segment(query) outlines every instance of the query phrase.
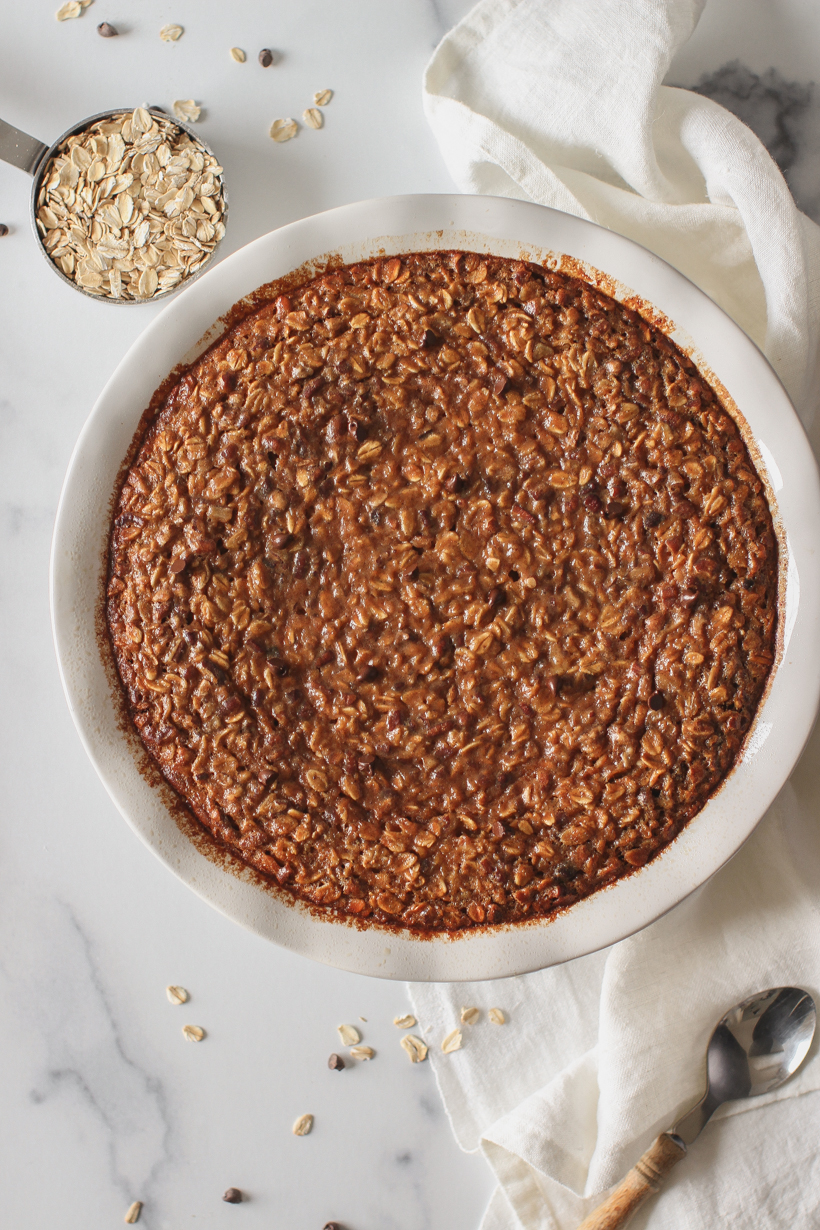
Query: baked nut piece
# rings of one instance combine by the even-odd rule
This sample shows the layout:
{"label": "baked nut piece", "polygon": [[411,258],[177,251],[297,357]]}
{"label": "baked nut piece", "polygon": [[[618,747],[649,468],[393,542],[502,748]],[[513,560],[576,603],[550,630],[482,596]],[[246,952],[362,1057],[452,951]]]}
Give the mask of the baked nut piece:
{"label": "baked nut piece", "polygon": [[777,616],[777,546],[765,492],[735,423],[689,360],[657,328],[581,279],[516,261],[461,252],[432,252],[332,269],[252,310],[178,380],[140,442],[117,499],[111,536],[107,618],[114,655],[134,725],[161,772],[216,841],[289,892],[321,908],[370,922],[434,931],[515,922],[562,908],[654,857],[704,805],[738,757],[773,662]]}

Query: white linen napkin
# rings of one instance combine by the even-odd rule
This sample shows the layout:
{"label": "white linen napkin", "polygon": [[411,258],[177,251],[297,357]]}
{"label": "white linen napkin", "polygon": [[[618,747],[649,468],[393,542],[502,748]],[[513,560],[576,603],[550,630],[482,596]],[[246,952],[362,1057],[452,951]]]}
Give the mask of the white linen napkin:
{"label": "white linen napkin", "polygon": [[[733,1004],[766,986],[796,984],[820,998],[820,778],[815,770],[820,744],[816,734],[793,777],[745,847],[714,879],[664,918],[609,950],[539,973],[495,983],[411,986],[411,995],[456,1137],[464,1149],[482,1148],[500,1181],[482,1230],[571,1230],[655,1138],[699,1097],[705,1082],[705,1047],[717,1019]],[[704,6],[694,0],[483,0],[438,47],[425,75],[425,109],[450,170],[462,190],[528,199],[586,217],[639,241],[680,269],[729,312],[768,355],[808,425],[816,396],[820,329],[820,229],[797,210],[779,171],[753,133],[712,100],[661,84],[676,49],[689,37]],[[774,1095],[722,1109],[674,1172],[661,1196],[648,1204],[632,1224],[660,1230],[729,1224],[736,1230],[782,1227],[801,1230],[820,1225],[820,1063],[808,1061],[799,1075]],[[482,1008],[478,1024],[463,1027],[464,1049],[444,1055],[439,1042],[458,1024],[462,1006]],[[502,1007],[507,1024],[491,1024],[486,1009]]]}

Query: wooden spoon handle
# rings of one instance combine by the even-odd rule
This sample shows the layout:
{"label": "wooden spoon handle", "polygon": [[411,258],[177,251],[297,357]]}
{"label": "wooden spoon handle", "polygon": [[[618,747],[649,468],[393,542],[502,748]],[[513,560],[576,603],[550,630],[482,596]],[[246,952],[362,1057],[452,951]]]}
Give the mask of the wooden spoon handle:
{"label": "wooden spoon handle", "polygon": [[663,1181],[673,1166],[685,1156],[686,1148],[669,1134],[663,1133],[654,1142],[604,1202],[581,1223],[577,1230],[620,1230],[647,1199],[658,1191]]}

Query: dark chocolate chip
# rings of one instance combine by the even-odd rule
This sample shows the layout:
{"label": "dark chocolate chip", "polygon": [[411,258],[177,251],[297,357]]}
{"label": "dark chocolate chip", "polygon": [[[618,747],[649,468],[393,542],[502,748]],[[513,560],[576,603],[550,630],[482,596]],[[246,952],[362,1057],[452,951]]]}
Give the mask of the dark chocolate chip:
{"label": "dark chocolate chip", "polygon": [[654,692],[649,699],[649,707],[655,711],[660,711],[665,707],[666,701],[664,695],[659,692]]}
{"label": "dark chocolate chip", "polygon": [[429,328],[425,330],[421,344],[424,349],[431,349],[441,344],[441,339]]}
{"label": "dark chocolate chip", "polygon": [[700,591],[695,587],[691,587],[682,591],[680,595],[680,603],[685,607],[691,607],[695,605],[700,595]]}
{"label": "dark chocolate chip", "polygon": [[328,1068],[335,1071],[342,1071],[345,1067],[345,1062],[342,1056],[336,1053],[332,1053],[328,1060]]}
{"label": "dark chocolate chip", "polygon": [[114,26],[107,22],[102,22],[97,27],[97,31],[99,35],[105,38],[109,38],[118,36],[119,32]]}
{"label": "dark chocolate chip", "polygon": [[612,501],[606,506],[605,513],[606,517],[611,519],[622,517],[627,510],[628,506],[619,501]]}
{"label": "dark chocolate chip", "polygon": [[259,53],[258,58],[260,65],[264,68],[270,67],[274,62],[274,56],[272,50],[264,47]]}
{"label": "dark chocolate chip", "polygon": [[278,549],[284,547],[292,536],[287,532],[280,532],[271,536],[270,540],[270,544],[274,549]]}
{"label": "dark chocolate chip", "polygon": [[444,484],[445,490],[451,493],[457,493],[464,487],[464,481],[462,477],[458,475],[451,475],[445,480]]}
{"label": "dark chocolate chip", "polygon": [[646,527],[653,528],[659,525],[663,519],[662,514],[655,510],[649,510],[644,517],[644,523]]}
{"label": "dark chocolate chip", "polygon": [[235,1204],[241,1203],[243,1199],[243,1195],[240,1189],[234,1187],[230,1187],[225,1192],[222,1198],[223,1201],[228,1203]]}

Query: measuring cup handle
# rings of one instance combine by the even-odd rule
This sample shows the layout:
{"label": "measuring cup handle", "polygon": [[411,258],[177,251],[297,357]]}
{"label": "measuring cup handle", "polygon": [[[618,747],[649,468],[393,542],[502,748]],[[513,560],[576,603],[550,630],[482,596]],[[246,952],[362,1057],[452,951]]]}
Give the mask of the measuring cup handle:
{"label": "measuring cup handle", "polygon": [[0,159],[34,175],[49,147],[35,138],[21,131],[0,119]]}

